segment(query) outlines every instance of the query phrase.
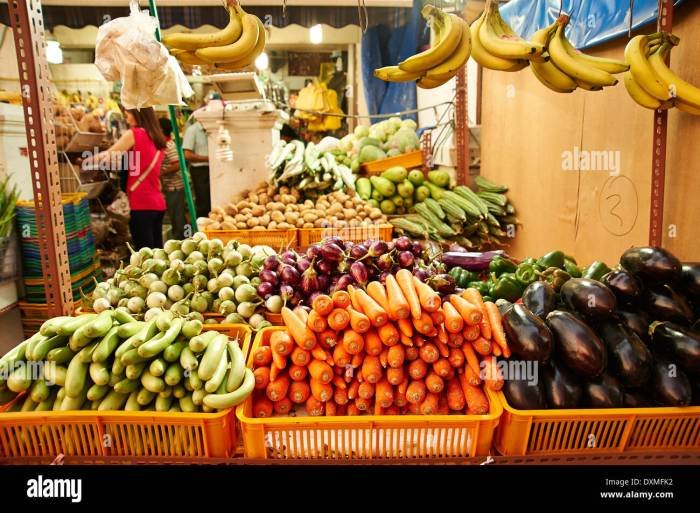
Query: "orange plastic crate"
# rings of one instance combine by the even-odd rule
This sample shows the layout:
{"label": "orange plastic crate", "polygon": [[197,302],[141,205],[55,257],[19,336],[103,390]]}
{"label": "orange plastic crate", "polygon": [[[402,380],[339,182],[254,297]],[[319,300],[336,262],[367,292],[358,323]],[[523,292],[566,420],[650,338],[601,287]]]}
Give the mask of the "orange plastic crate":
{"label": "orange plastic crate", "polygon": [[407,169],[419,168],[424,164],[423,153],[420,149],[412,152],[405,153],[397,156],[366,163],[361,165],[361,170],[368,175],[376,175],[394,166],[401,166]]}
{"label": "orange plastic crate", "polygon": [[303,228],[298,230],[298,246],[302,249],[306,249],[311,245],[317,243],[330,236],[337,236],[346,241],[361,242],[370,239],[388,241],[392,240],[393,232],[393,226],[390,224],[379,224],[377,225],[338,228]]}
{"label": "orange plastic crate", "polygon": [[[82,458],[119,458],[119,462],[143,461],[158,462],[189,462],[211,458],[228,458],[235,454],[238,441],[234,409],[213,413],[191,413],[110,411],[24,412],[0,413],[0,462],[4,459],[21,462],[22,458],[45,458],[50,461],[60,454]],[[252,336],[251,327],[244,325],[227,325],[217,330],[241,341],[241,347],[244,355],[248,355]],[[210,325],[205,325],[204,330],[215,329]]]}
{"label": "orange plastic crate", "polygon": [[258,245],[266,245],[276,249],[290,247],[296,245],[297,239],[297,229],[286,229],[272,230],[267,229],[263,230],[205,230],[208,239],[219,238],[224,244],[231,240],[236,240],[241,243],[247,244],[251,246]]}
{"label": "orange plastic crate", "polygon": [[577,454],[608,454],[641,452],[645,453],[675,451],[700,452],[700,407],[663,407],[641,408],[518,410],[511,407],[503,394],[498,393],[503,412],[495,439],[495,448],[502,454],[508,456]]}
{"label": "orange plastic crate", "polygon": [[[487,455],[491,448],[495,429],[498,424],[502,409],[496,396],[488,392],[491,406],[490,414],[481,416],[457,415],[422,416],[418,415],[384,416],[286,417],[252,418],[253,396],[237,407],[237,416],[241,427],[246,457],[269,459],[366,459],[399,458],[409,459],[463,457]],[[257,333],[247,364],[252,368],[252,356],[257,347],[268,345],[270,336],[274,331],[285,329],[280,327],[267,327]]]}
{"label": "orange plastic crate", "polygon": [[281,313],[279,313],[265,312],[265,318],[272,324],[276,326],[280,326],[284,325],[283,319]]}

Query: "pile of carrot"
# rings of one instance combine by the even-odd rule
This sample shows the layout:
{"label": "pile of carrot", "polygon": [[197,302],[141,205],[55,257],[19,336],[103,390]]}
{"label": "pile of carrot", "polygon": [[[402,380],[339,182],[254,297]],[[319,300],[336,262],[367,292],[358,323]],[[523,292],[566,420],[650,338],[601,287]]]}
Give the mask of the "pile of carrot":
{"label": "pile of carrot", "polygon": [[355,415],[446,414],[455,413],[481,415],[489,413],[489,403],[483,387],[500,390],[503,384],[495,356],[510,357],[499,311],[493,302],[484,302],[476,288],[442,298],[430,287],[416,278],[408,270],[401,270],[387,277],[385,283],[371,282],[363,289],[350,286],[347,291],[337,291],[331,295],[317,295],[310,308],[282,309],[282,315],[286,328],[271,332],[268,345],[258,347],[253,354],[255,385],[253,411],[254,417],[282,416],[303,407],[309,415]]}

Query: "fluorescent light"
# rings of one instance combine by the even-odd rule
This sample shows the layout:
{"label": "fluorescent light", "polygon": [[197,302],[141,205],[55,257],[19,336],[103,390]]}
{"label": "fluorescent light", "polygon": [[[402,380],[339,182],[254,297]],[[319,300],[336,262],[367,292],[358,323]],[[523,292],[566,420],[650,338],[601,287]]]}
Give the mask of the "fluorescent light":
{"label": "fluorescent light", "polygon": [[323,40],[323,33],[322,26],[319,24],[312,26],[309,30],[309,34],[310,40],[312,44],[320,44]]}
{"label": "fluorescent light", "polygon": [[48,62],[54,64],[58,64],[63,63],[63,55],[62,50],[58,41],[52,40],[46,41],[46,57]]}
{"label": "fluorescent light", "polygon": [[262,52],[256,59],[255,61],[255,65],[258,70],[262,71],[267,69],[269,64],[269,60],[268,56],[266,52]]}

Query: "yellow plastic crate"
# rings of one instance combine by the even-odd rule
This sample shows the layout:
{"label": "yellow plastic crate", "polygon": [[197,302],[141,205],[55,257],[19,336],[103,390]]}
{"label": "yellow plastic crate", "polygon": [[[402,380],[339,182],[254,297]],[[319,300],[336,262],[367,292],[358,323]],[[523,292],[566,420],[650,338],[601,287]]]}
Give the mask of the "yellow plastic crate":
{"label": "yellow plastic crate", "polygon": [[508,456],[577,454],[612,454],[641,452],[645,453],[675,451],[700,452],[700,407],[663,407],[641,408],[517,410],[510,406],[503,394],[498,393],[503,412],[495,439],[495,448],[502,454]]}
{"label": "yellow plastic crate", "polygon": [[[95,411],[41,412],[24,412],[0,413],[0,463],[4,459],[16,462],[26,458],[45,458],[49,461],[59,454],[81,458],[118,458],[119,462],[148,461],[165,463],[204,460],[208,458],[227,458],[235,456],[238,440],[234,408],[215,413],[128,412],[122,411],[99,412]],[[244,355],[248,355],[252,334],[250,327],[243,325],[228,325],[223,329],[217,330],[241,341],[241,347]],[[205,326],[204,330],[212,330],[212,326]]]}
{"label": "yellow plastic crate", "polygon": [[297,229],[286,229],[272,230],[266,229],[264,230],[206,230],[205,233],[209,239],[218,238],[225,244],[231,240],[236,240],[241,243],[247,244],[251,246],[260,245],[266,245],[276,249],[291,247],[295,246],[297,241]]}
{"label": "yellow plastic crate", "polygon": [[[494,434],[502,409],[496,396],[488,391],[490,404],[489,415],[444,415],[426,416],[416,415],[384,416],[280,417],[258,419],[252,417],[253,396],[237,407],[237,414],[243,437],[245,456],[250,458],[273,459],[358,459],[402,458],[407,459],[464,457],[488,455],[491,449]],[[252,368],[252,357],[257,347],[268,345],[271,334],[286,328],[268,327],[258,332],[248,358],[248,366]]]}
{"label": "yellow plastic crate", "polygon": [[303,228],[298,230],[298,245],[300,249],[305,249],[312,245],[321,241],[327,237],[334,236],[338,236],[344,240],[359,243],[371,239],[375,240],[392,241],[393,227],[391,224],[378,224],[376,225],[339,228]]}

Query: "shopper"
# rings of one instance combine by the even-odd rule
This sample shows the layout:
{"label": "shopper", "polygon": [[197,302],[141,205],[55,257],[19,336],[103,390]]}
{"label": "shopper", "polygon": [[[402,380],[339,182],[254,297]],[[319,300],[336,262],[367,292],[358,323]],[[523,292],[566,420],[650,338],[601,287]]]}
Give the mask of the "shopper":
{"label": "shopper", "polygon": [[128,165],[127,192],[130,209],[130,219],[129,224],[133,245],[138,249],[144,247],[159,248],[163,246],[162,233],[162,223],[166,206],[160,183],[160,171],[166,145],[166,140],[152,107],[139,109],[127,109],[124,114],[130,128],[108,149],[85,161],[83,165],[92,161],[99,163],[105,161],[112,162],[128,153]]}
{"label": "shopper", "polygon": [[164,158],[161,167],[161,182],[167,206],[167,212],[172,228],[172,239],[181,240],[185,238],[184,230],[185,224],[185,205],[184,184],[180,170],[177,148],[171,137],[172,131],[172,126],[170,120],[166,118],[159,118],[161,128],[167,140]]}
{"label": "shopper", "polygon": [[211,209],[210,190],[209,164],[208,149],[208,139],[205,129],[199,121],[196,121],[186,129],[183,140],[183,147],[186,159],[190,166],[190,174],[194,188],[196,199],[196,213],[197,217],[207,217]]}

